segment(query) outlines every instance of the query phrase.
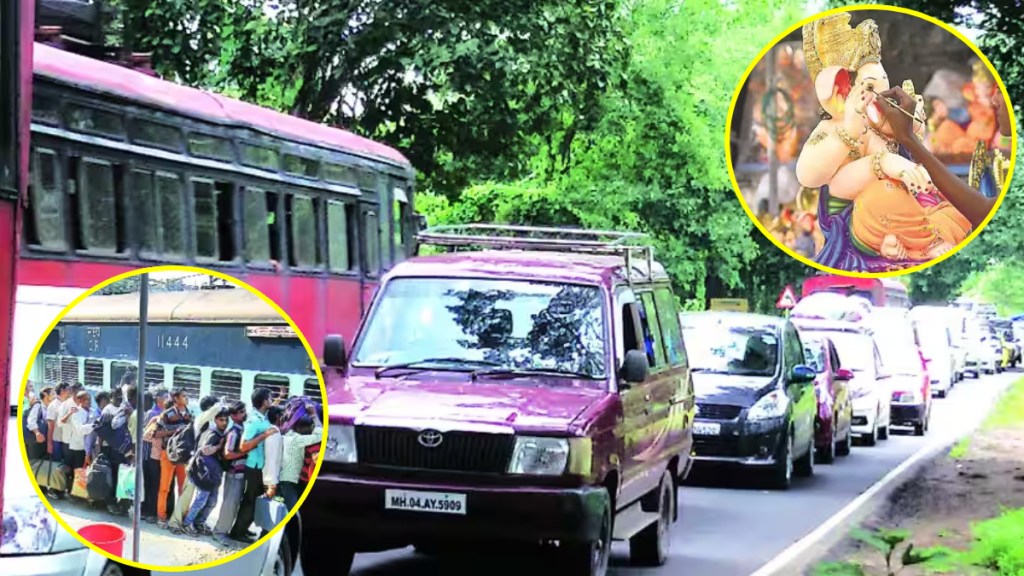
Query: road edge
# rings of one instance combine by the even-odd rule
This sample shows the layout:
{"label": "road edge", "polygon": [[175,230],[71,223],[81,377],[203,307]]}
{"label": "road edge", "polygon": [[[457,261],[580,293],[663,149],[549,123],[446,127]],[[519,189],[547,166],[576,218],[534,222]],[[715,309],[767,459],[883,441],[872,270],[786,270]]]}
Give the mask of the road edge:
{"label": "road edge", "polygon": [[792,544],[751,574],[751,576],[789,576],[803,573],[809,566],[818,562],[825,553],[848,535],[851,519],[860,520],[879,507],[894,490],[904,483],[896,480],[910,477],[912,472],[944,450],[948,450],[962,439],[974,434],[981,426],[994,407],[1019,379],[1010,379],[993,397],[983,416],[976,425],[954,437],[939,439],[920,448],[819,526]]}

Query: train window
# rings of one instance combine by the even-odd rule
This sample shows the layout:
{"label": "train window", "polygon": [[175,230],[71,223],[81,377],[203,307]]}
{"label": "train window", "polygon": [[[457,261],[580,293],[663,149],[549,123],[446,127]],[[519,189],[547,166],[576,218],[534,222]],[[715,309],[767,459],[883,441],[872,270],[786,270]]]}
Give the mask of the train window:
{"label": "train window", "polygon": [[[145,384],[148,389],[156,386],[167,386],[165,369],[164,365],[156,363],[146,363],[145,370]],[[173,386],[178,386],[177,379],[175,378]]]}
{"label": "train window", "polygon": [[266,192],[262,190],[250,188],[245,191],[243,196],[245,225],[245,246],[246,260],[250,262],[266,262],[272,260],[278,261],[277,247],[276,204],[276,194]]}
{"label": "train window", "polygon": [[287,173],[313,179],[318,178],[319,174],[319,161],[315,159],[300,156],[292,154],[284,154],[284,171]]}
{"label": "train window", "polygon": [[256,374],[254,383],[256,387],[266,387],[270,389],[276,394],[283,392],[286,396],[290,396],[290,382],[288,377],[276,375],[262,374]]}
{"label": "train window", "polygon": [[397,260],[403,260],[406,251],[405,240],[408,232],[407,223],[410,219],[408,198],[404,190],[400,188],[394,188],[394,198],[392,215],[395,252]]}
{"label": "train window", "polygon": [[195,221],[195,237],[196,253],[198,257],[230,261],[235,258],[233,227],[232,186],[228,183],[196,178],[192,180]]}
{"label": "train window", "polygon": [[[137,373],[137,364],[127,362],[115,361],[111,363],[110,372],[110,378],[111,386],[115,385],[121,381],[126,373]],[[149,381],[149,377],[147,373],[147,384]],[[147,365],[147,372],[149,371],[149,365]]]}
{"label": "train window", "polygon": [[197,368],[185,367],[177,366],[172,370],[173,385],[166,388],[175,388],[184,390],[190,399],[191,402],[197,405],[197,401],[201,396],[201,371]]}
{"label": "train window", "polygon": [[211,377],[211,389],[210,394],[220,398],[225,398],[232,402],[241,399],[241,394],[242,378],[239,372],[220,370],[213,370]]}
{"label": "train window", "polygon": [[182,149],[183,137],[181,130],[173,126],[145,120],[136,119],[133,123],[133,140],[142,143],[156,147],[176,151]]}
{"label": "train window", "polygon": [[55,125],[59,124],[60,117],[59,110],[59,100],[51,96],[36,92],[33,94],[32,115],[32,120],[42,123]]}
{"label": "train window", "polygon": [[251,144],[241,143],[241,160],[243,164],[254,167],[275,171],[279,170],[280,164],[279,155],[278,151],[273,148]]}
{"label": "train window", "polygon": [[86,359],[83,363],[83,384],[87,387],[107,388],[104,378],[104,366],[102,360]]}
{"label": "train window", "polygon": [[79,373],[79,359],[75,357],[66,357],[60,357],[60,371],[62,378],[65,382],[69,382],[73,383],[82,381]]}
{"label": "train window", "polygon": [[47,248],[66,249],[64,209],[64,198],[61,182],[59,158],[56,151],[34,147],[32,152],[31,165],[32,171],[29,192],[31,214],[29,242]]}
{"label": "train window", "polygon": [[352,185],[353,186],[358,185],[358,179],[355,171],[352,167],[341,164],[327,162],[324,165],[324,179],[328,182],[338,184]]}
{"label": "train window", "polygon": [[348,272],[354,268],[353,254],[349,247],[355,243],[351,241],[351,235],[354,230],[350,225],[352,218],[352,211],[351,206],[341,202],[333,201],[327,201],[327,232],[330,270],[334,272]]}
{"label": "train window", "polygon": [[320,386],[319,380],[315,378],[309,378],[305,380],[303,388],[303,395],[321,402],[324,400]]}
{"label": "train window", "polygon": [[318,267],[322,265],[322,258],[319,237],[318,213],[319,200],[303,196],[296,195],[289,198],[291,205],[288,211],[288,224],[290,236],[290,265],[300,267]]}
{"label": "train window", "polygon": [[206,134],[198,133],[189,133],[188,146],[189,153],[195,156],[228,161],[233,161],[234,157],[231,141],[226,139]]}
{"label": "train window", "polygon": [[58,357],[50,355],[45,355],[43,358],[43,376],[44,380],[47,385],[54,385],[62,383],[66,383],[66,379],[62,378],[59,359]]}
{"label": "train window", "polygon": [[380,236],[378,232],[379,228],[379,218],[376,211],[370,209],[363,212],[363,225],[362,236],[365,240],[365,255],[364,270],[367,274],[376,275],[380,269]]}
{"label": "train window", "polygon": [[82,158],[78,163],[78,174],[77,185],[79,228],[81,247],[87,250],[114,252],[119,251],[117,207],[115,184],[115,168],[110,162],[89,158]]}
{"label": "train window", "polygon": [[116,113],[72,103],[67,105],[67,119],[68,127],[73,130],[122,137],[125,132],[124,119]]}
{"label": "train window", "polygon": [[134,204],[141,238],[141,250],[145,253],[174,255],[179,256],[184,254],[184,242],[182,230],[183,192],[183,183],[180,176],[172,173],[160,172],[155,173],[145,170],[132,170],[132,191],[136,196]]}

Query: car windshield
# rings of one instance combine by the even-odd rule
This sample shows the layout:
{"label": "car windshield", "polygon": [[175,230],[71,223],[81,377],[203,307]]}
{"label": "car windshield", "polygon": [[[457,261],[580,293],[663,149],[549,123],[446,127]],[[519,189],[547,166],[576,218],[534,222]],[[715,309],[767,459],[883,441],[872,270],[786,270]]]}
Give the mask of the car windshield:
{"label": "car windshield", "polygon": [[871,337],[865,334],[853,332],[831,332],[827,335],[832,341],[839,357],[840,365],[855,371],[872,371],[874,367],[874,356]]}
{"label": "car windshield", "polygon": [[409,363],[421,367],[441,365],[514,370],[538,370],[604,378],[607,370],[603,295],[598,287],[522,280],[427,278],[398,278],[387,283],[366,323],[353,357],[353,364],[382,367]]}
{"label": "car windshield", "polygon": [[879,352],[882,360],[882,364],[891,374],[916,375],[920,373],[922,369],[920,354],[916,344],[902,335],[889,332],[882,331],[877,334]]}
{"label": "car windshield", "polygon": [[772,376],[777,370],[780,343],[777,328],[773,325],[742,317],[734,318],[715,318],[689,319],[684,322],[688,354],[692,369],[707,372],[741,375]]}
{"label": "car windshield", "polygon": [[826,364],[823,342],[817,338],[809,337],[803,337],[804,350],[806,363],[819,374],[825,372]]}

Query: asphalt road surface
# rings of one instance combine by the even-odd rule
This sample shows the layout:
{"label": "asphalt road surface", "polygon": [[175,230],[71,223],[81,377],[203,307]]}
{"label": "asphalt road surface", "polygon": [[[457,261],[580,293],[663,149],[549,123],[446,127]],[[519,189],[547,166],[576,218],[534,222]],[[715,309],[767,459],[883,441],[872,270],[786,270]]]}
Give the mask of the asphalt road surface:
{"label": "asphalt road surface", "polygon": [[[1018,372],[966,380],[958,385],[946,399],[934,399],[931,429],[924,438],[913,437],[909,431],[894,430],[889,439],[873,447],[856,446],[849,457],[838,458],[835,465],[818,465],[813,478],[796,480],[789,492],[772,492],[745,485],[735,477],[724,479],[728,486],[685,486],[680,491],[680,521],[673,526],[671,558],[662,568],[633,568],[628,565],[628,547],[623,543],[616,543],[611,574],[618,576],[664,576],[680,574],[699,574],[703,576],[748,576],[796,541],[808,534],[913,454],[931,443],[951,442],[977,426],[988,412],[997,394],[1022,375]],[[550,565],[542,558],[509,551],[483,551],[451,557],[434,558],[418,554],[409,548],[390,552],[357,555],[353,576],[437,576],[456,573],[522,574],[550,574]]]}

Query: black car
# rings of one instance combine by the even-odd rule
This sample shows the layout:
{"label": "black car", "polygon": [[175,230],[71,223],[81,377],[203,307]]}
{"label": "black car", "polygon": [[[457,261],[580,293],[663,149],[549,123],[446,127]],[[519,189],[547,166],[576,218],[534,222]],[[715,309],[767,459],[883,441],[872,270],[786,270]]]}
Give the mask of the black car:
{"label": "black car", "polygon": [[695,466],[722,464],[761,469],[766,473],[770,484],[779,489],[789,488],[793,475],[808,476],[813,474],[814,461],[816,398],[814,389],[815,371],[806,364],[803,345],[795,328],[787,319],[762,315],[720,312],[683,314],[684,338],[693,376],[697,407],[693,428],[694,438]]}

